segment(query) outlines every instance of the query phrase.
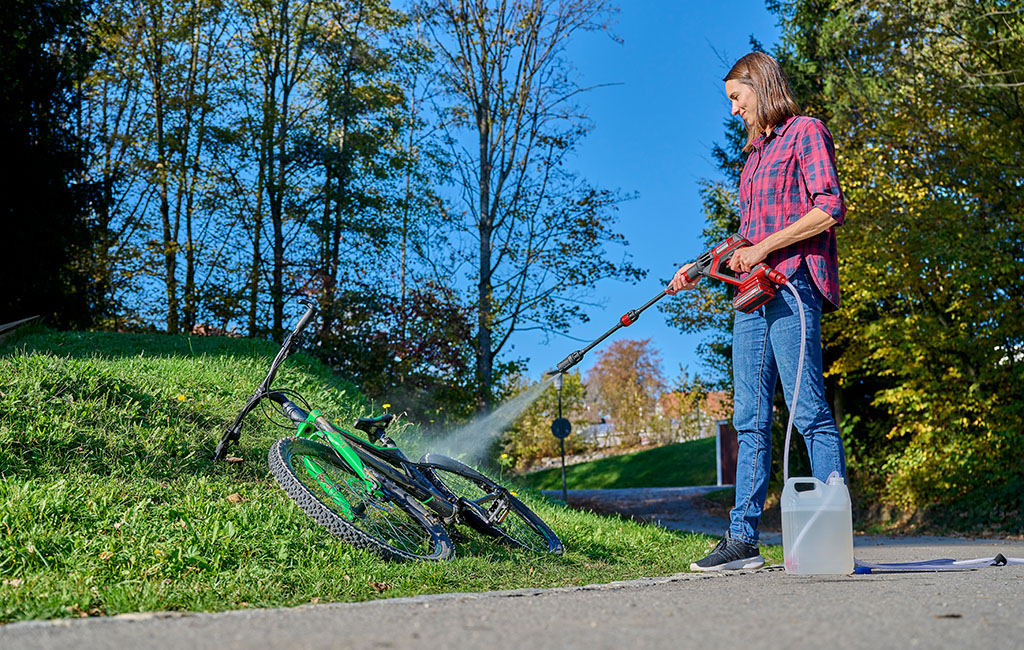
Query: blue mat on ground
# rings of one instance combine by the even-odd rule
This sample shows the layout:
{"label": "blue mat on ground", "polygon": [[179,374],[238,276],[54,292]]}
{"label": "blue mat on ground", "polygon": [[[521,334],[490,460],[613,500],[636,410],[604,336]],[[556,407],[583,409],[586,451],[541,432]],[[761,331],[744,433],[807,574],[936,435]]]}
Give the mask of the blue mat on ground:
{"label": "blue mat on ground", "polygon": [[1024,558],[1008,558],[1000,553],[993,557],[964,560],[957,560],[946,558],[922,561],[901,563],[868,563],[855,559],[855,565],[854,574],[868,574],[882,572],[916,572],[966,570],[971,570],[991,566],[1024,565]]}

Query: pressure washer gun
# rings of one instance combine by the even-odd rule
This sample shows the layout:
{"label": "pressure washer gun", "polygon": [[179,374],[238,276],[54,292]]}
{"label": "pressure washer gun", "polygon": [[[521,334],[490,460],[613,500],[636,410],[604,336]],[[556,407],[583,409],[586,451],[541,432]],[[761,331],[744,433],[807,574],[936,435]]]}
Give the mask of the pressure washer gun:
{"label": "pressure washer gun", "polygon": [[[752,312],[776,295],[774,284],[786,284],[787,277],[762,262],[758,264],[741,280],[736,273],[728,267],[728,262],[737,250],[752,245],[750,241],[737,234],[732,234],[725,240],[699,256],[693,266],[684,273],[687,280],[692,283],[702,276],[720,280],[738,287],[733,302],[734,309],[748,313]],[[545,374],[550,376],[563,374],[582,360],[586,353],[620,328],[634,324],[642,312],[668,294],[664,290],[638,309],[631,310],[621,316],[618,323],[600,337],[584,348],[573,352]]]}
{"label": "pressure washer gun", "polygon": [[736,272],[729,268],[728,263],[736,251],[752,245],[750,241],[737,234],[733,234],[717,245],[699,256],[695,264],[683,274],[689,282],[694,282],[701,276],[717,279],[738,287],[732,303],[736,310],[748,313],[752,312],[776,295],[774,285],[781,285],[787,282],[786,276],[762,262],[754,266],[744,278],[740,279]]}

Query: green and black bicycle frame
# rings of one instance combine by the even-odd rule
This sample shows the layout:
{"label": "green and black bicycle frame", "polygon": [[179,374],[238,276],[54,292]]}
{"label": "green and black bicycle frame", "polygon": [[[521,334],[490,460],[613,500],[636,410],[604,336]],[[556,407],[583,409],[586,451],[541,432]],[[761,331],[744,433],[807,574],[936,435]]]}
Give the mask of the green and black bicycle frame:
{"label": "green and black bicycle frame", "polygon": [[[395,484],[436,514],[444,524],[458,523],[461,515],[468,514],[484,527],[501,521],[508,512],[507,491],[499,485],[494,493],[479,501],[453,502],[438,490],[425,472],[434,469],[448,469],[441,465],[411,461],[401,450],[392,444],[376,445],[332,424],[321,414],[314,410],[308,414],[281,394],[272,392],[267,397],[280,405],[282,410],[297,426],[297,435],[328,444],[360,478],[368,481],[367,490],[373,484],[375,475]],[[387,415],[374,420],[390,422],[393,416]],[[376,437],[387,440],[381,431]],[[320,470],[311,468],[315,477]],[[374,422],[368,419],[361,422]]]}
{"label": "green and black bicycle frame", "polygon": [[[457,507],[444,498],[422,472],[419,464],[408,459],[402,451],[393,445],[376,445],[330,423],[322,414],[315,410],[308,413],[279,393],[271,392],[266,396],[280,405],[282,410],[297,426],[297,436],[325,443],[332,448],[361,480],[366,481],[367,490],[377,489],[375,474],[395,484],[436,513],[446,523],[452,522],[457,514]],[[312,474],[323,473],[314,469]],[[308,459],[307,464],[316,462]]]}

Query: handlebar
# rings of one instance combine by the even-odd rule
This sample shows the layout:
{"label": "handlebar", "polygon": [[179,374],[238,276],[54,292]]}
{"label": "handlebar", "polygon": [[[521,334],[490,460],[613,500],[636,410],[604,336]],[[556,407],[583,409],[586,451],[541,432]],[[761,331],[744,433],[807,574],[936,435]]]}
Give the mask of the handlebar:
{"label": "handlebar", "polygon": [[300,319],[293,331],[293,336],[298,334],[306,327],[316,311],[316,306],[314,302],[303,299],[299,303],[307,306],[307,310]]}
{"label": "handlebar", "polygon": [[281,406],[282,410],[289,419],[296,423],[300,423],[306,421],[308,413],[280,393],[276,392],[271,392],[267,397]]}
{"label": "handlebar", "polygon": [[289,418],[297,423],[305,421],[307,414],[301,409],[282,395],[278,393],[269,393],[271,384],[277,372],[278,368],[293,351],[296,338],[312,319],[316,311],[316,305],[314,301],[300,298],[299,303],[305,305],[307,309],[301,317],[293,330],[287,334],[281,347],[271,364],[268,372],[246,404],[226,430],[216,448],[213,460],[219,460],[224,457],[229,446],[239,441],[242,420],[255,408],[259,401],[265,397],[269,397],[281,405],[282,409]]}

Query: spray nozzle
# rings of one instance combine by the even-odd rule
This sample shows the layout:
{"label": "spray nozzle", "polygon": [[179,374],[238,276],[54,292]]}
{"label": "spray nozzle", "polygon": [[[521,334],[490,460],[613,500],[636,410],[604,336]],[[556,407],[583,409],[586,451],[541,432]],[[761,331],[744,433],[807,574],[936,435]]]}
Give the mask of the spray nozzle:
{"label": "spray nozzle", "polygon": [[546,375],[559,375],[563,374],[583,359],[585,353],[581,350],[576,350],[570,354],[564,359],[556,365],[556,369],[548,371]]}

